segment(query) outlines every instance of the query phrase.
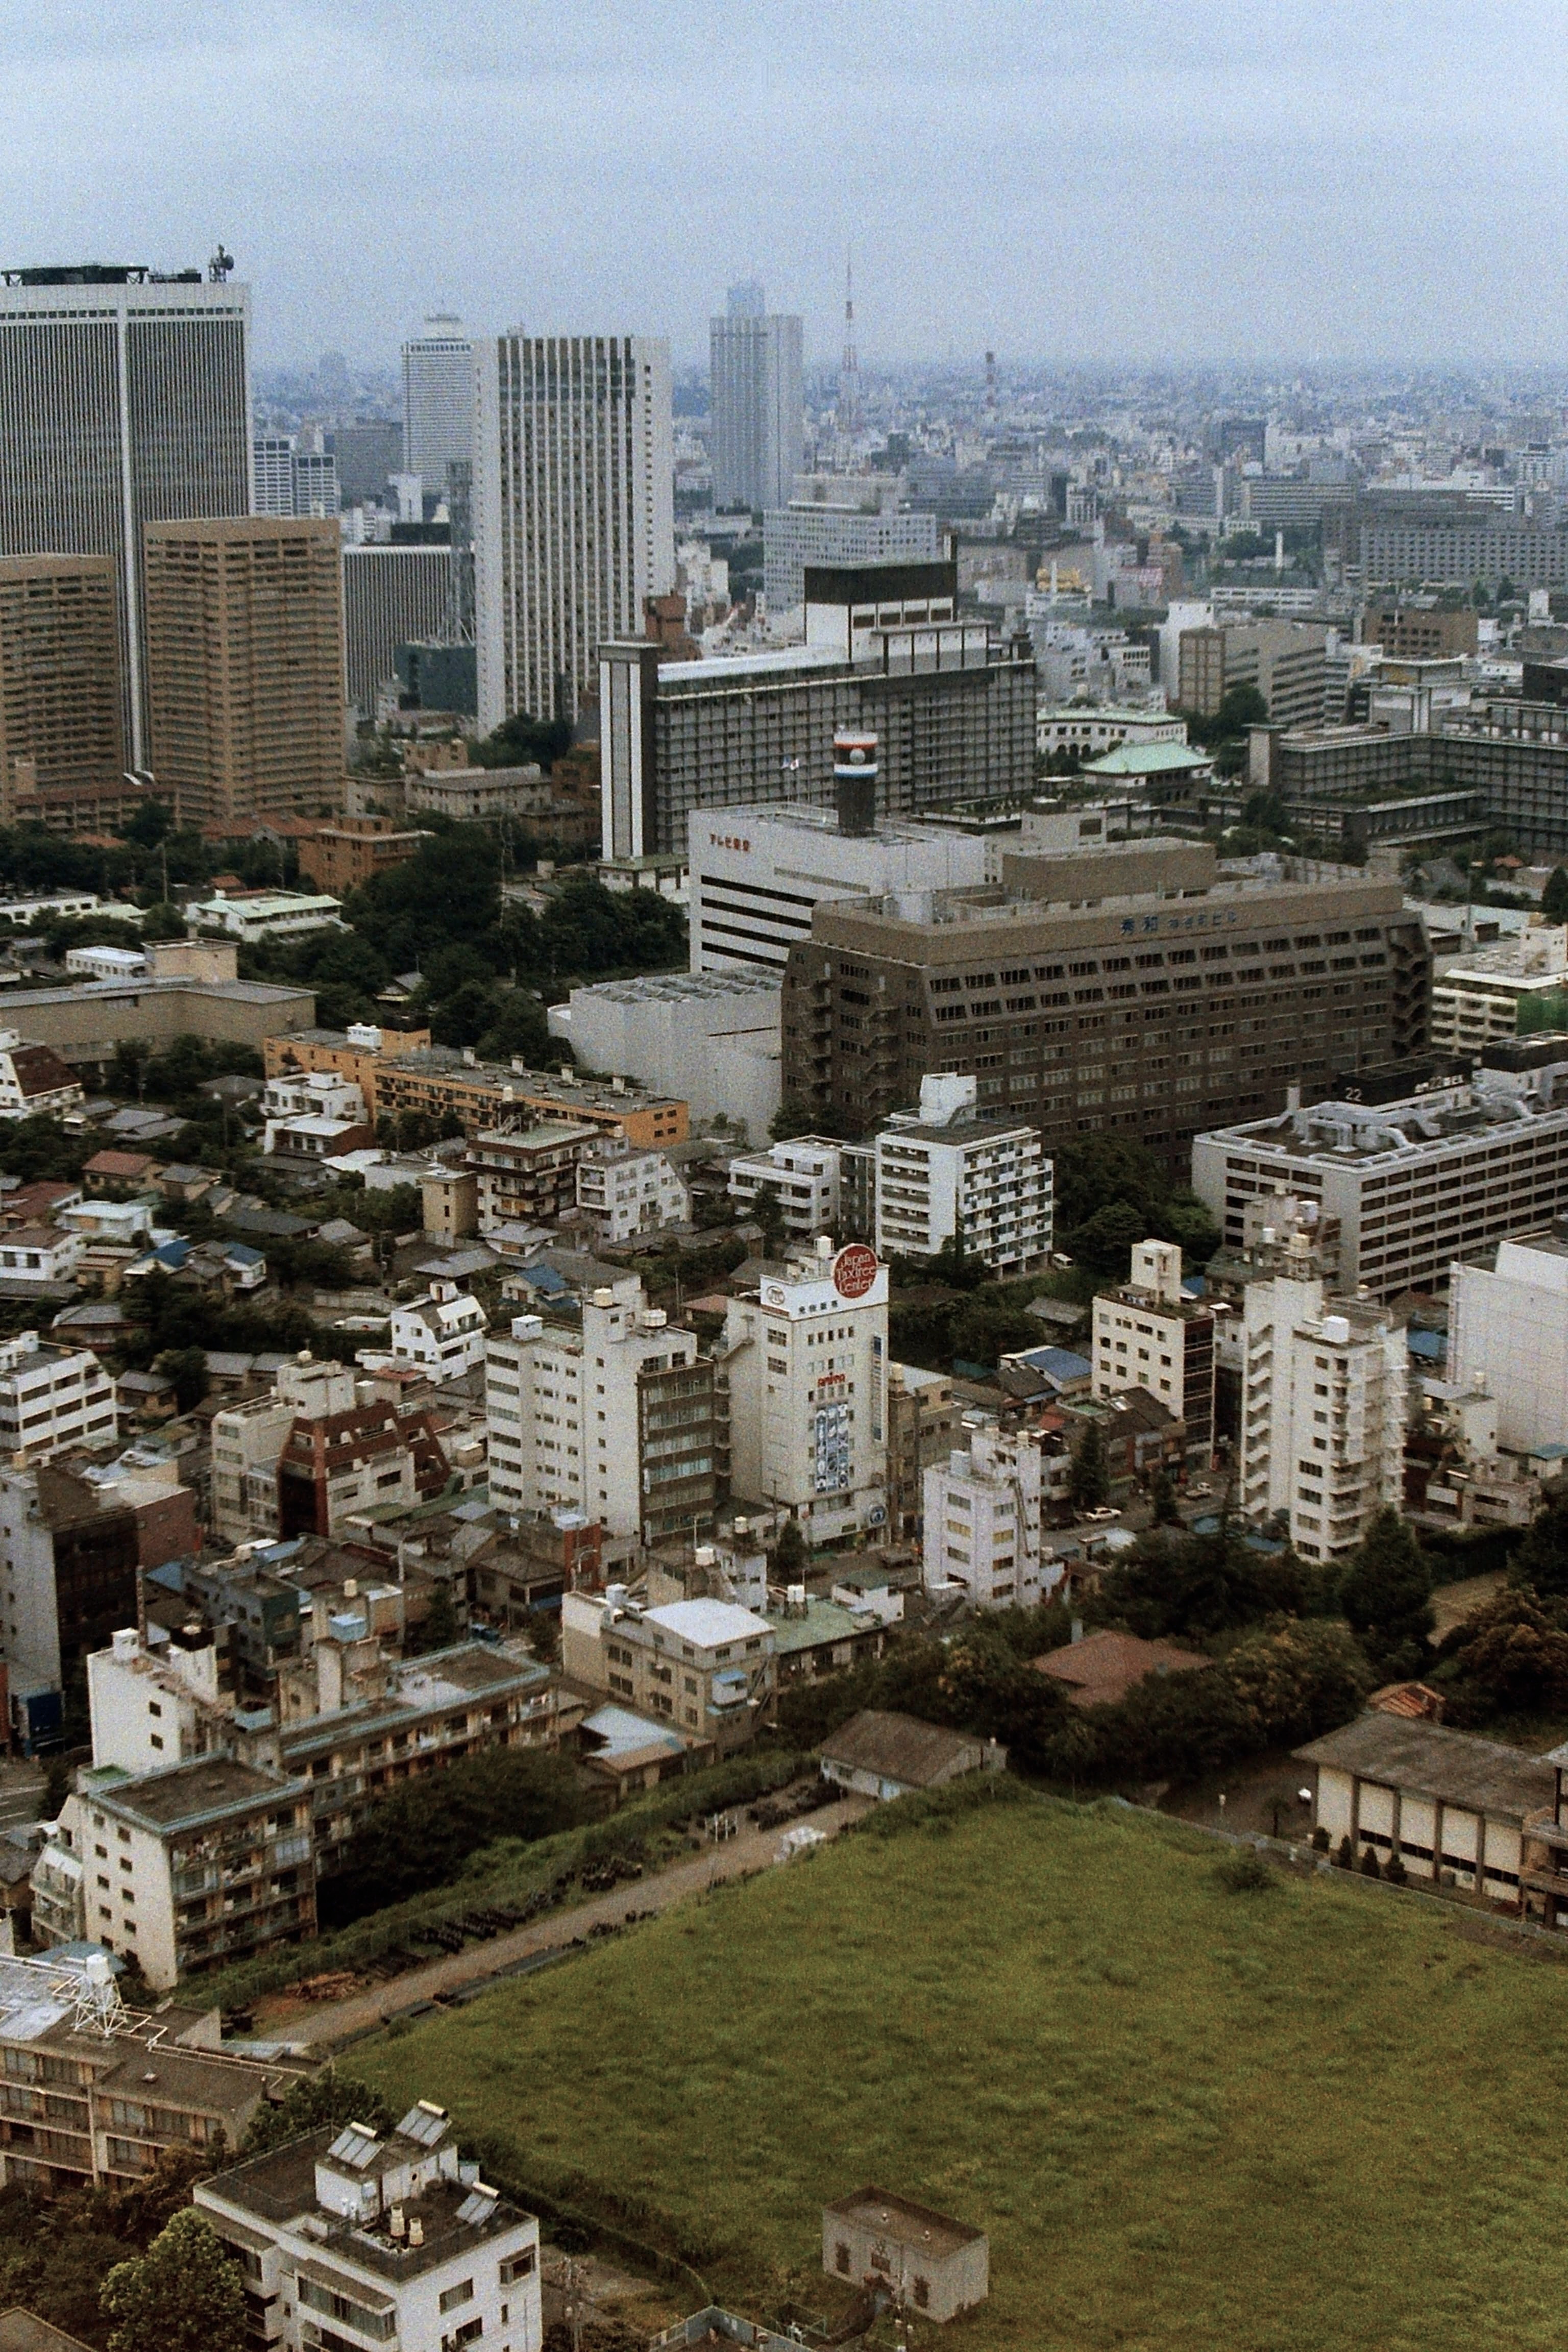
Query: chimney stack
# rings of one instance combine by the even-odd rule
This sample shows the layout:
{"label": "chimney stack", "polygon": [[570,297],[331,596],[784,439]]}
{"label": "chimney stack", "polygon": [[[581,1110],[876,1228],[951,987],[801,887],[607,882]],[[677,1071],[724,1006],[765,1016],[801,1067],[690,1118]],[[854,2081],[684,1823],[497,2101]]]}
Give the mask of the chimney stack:
{"label": "chimney stack", "polygon": [[835,732],[834,742],[836,806],[839,831],[846,835],[866,837],[875,832],[878,767],[878,736],[874,733],[852,728],[841,728]]}

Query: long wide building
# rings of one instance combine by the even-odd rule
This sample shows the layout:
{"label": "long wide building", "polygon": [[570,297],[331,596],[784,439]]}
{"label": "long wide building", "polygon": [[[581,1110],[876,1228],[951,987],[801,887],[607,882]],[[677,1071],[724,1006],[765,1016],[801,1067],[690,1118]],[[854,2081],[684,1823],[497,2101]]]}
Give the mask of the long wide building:
{"label": "long wide building", "polygon": [[1331,868],[1331,877],[1267,883],[1225,871],[1209,845],[1163,842],[1065,857],[1004,856],[1001,887],[905,894],[815,908],[811,940],[790,950],[782,1013],[785,1090],[815,1121],[858,1135],[919,1098],[921,1078],[939,1070],[975,1074],[982,1119],[1031,1119],[1055,1145],[1097,1129],[1123,1132],[1145,1142],[1182,1172],[1195,1133],[1283,1108],[1291,1087],[1316,1097],[1422,1053],[1426,1036],[1430,963],[1418,919],[1405,910],[1399,886]]}
{"label": "long wide building", "polygon": [[1331,835],[1363,848],[1381,839],[1473,835],[1492,827],[1504,829],[1521,852],[1558,855],[1568,849],[1568,712],[1553,703],[1498,698],[1443,713],[1439,730],[1393,733],[1374,725],[1307,728],[1255,733],[1249,779],[1252,788],[1278,793],[1290,812],[1293,832],[1327,840]]}

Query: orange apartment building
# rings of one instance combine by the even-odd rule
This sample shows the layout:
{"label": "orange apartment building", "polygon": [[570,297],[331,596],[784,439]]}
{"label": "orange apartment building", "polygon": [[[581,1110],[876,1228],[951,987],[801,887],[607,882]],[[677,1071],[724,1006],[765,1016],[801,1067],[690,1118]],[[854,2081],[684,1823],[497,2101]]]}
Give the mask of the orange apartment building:
{"label": "orange apartment building", "polygon": [[361,1087],[371,1119],[417,1112],[438,1121],[452,1114],[468,1136],[530,1117],[586,1125],[642,1148],[676,1144],[689,1139],[689,1109],[685,1100],[652,1096],[628,1084],[560,1076],[479,1063],[469,1054],[431,1045],[428,1030],[366,1030],[351,1034],[319,1029],[270,1037],[263,1045],[267,1076],[330,1071]]}
{"label": "orange apartment building", "polygon": [[401,827],[387,817],[348,815],[314,825],[310,840],[300,840],[299,853],[301,876],[308,876],[319,889],[339,897],[412,857],[423,842],[434,836],[423,830]]}

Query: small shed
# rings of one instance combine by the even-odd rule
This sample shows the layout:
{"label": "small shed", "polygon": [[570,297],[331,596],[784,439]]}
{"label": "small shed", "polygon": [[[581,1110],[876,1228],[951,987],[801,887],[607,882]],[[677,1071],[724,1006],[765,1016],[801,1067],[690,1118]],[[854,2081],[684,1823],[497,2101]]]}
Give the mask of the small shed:
{"label": "small shed", "polygon": [[967,1736],[892,1711],[863,1710],[821,1743],[822,1776],[849,1791],[889,1801],[917,1790],[934,1788],[977,1769],[1005,1769],[1007,1751],[994,1741]]}
{"label": "small shed", "polygon": [[823,2265],[825,2272],[861,2287],[882,2288],[896,2301],[936,2322],[944,2322],[982,2303],[988,2294],[988,2240],[985,2233],[954,2219],[870,2185],[823,2209]]}

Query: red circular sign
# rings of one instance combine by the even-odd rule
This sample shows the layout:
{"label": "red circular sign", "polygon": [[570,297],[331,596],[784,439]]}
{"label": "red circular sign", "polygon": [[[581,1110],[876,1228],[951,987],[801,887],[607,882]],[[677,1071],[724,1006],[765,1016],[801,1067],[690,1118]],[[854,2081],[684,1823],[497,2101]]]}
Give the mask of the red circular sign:
{"label": "red circular sign", "polygon": [[862,1297],[868,1292],[875,1281],[879,1271],[879,1262],[873,1248],[864,1244],[854,1244],[847,1246],[838,1253],[833,1265],[834,1283],[840,1295],[850,1299]]}

